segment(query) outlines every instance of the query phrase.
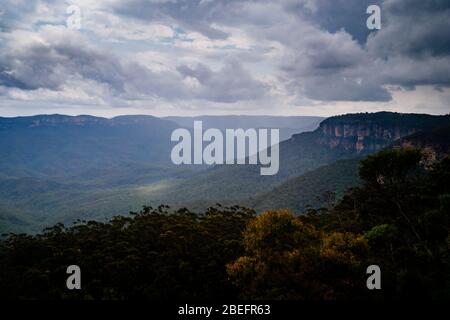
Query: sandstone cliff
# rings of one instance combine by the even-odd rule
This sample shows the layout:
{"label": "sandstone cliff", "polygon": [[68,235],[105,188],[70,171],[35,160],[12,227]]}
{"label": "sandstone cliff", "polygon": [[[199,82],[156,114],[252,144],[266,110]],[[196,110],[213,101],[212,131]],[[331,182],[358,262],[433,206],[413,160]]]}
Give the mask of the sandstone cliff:
{"label": "sandstone cliff", "polygon": [[384,112],[371,114],[357,114],[333,117],[327,119],[322,122],[317,130],[318,136],[317,142],[322,145],[326,145],[332,148],[340,148],[357,153],[356,154],[373,152],[381,149],[391,144],[395,141],[422,131],[441,126],[450,123],[450,116],[436,116],[412,114],[403,114]]}

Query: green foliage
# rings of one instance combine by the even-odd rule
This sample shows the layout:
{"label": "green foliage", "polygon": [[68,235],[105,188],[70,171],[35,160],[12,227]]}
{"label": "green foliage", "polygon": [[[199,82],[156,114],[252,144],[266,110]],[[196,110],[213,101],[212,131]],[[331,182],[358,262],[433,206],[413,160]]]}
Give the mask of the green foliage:
{"label": "green foliage", "polygon": [[[366,183],[351,191],[332,208],[317,210],[310,209],[307,215],[296,218],[286,211],[268,212],[258,217],[249,226],[244,234],[246,254],[227,266],[228,271],[235,284],[240,288],[242,298],[281,299],[446,299],[450,299],[450,248],[449,244],[450,234],[449,186],[447,178],[450,172],[450,162],[448,158],[426,170],[423,166],[423,153],[418,150],[408,149],[404,150],[388,150],[369,157],[361,163],[361,177]],[[373,292],[365,288],[364,268],[372,264],[380,265],[382,272],[383,291]]]}
{"label": "green foliage", "polygon": [[368,184],[381,186],[382,185],[392,185],[396,183],[402,183],[401,179],[406,179],[415,174],[417,174],[420,168],[420,162],[422,158],[422,154],[421,150],[415,149],[396,149],[392,150],[386,149],[374,155],[370,155],[365,159],[361,161],[361,166],[359,172],[360,177]]}
{"label": "green foliage", "polygon": [[294,178],[289,179],[268,192],[264,193],[253,198],[247,202],[245,204],[259,211],[287,208],[296,213],[301,213],[310,207],[317,209],[325,207],[331,206],[346,193],[348,189],[359,185],[358,169],[360,158],[352,158],[354,159],[341,160],[329,165],[323,166]]}
{"label": "green foliage", "polygon": [[[203,300],[241,298],[246,299],[442,299],[450,299],[450,183],[450,159],[446,158],[432,166],[424,164],[424,153],[416,149],[394,150],[380,152],[362,161],[360,169],[362,184],[348,192],[334,205],[334,194],[326,193],[327,206],[318,210],[310,209],[304,215],[296,216],[286,209],[270,210],[258,216],[251,210],[238,207],[214,207],[199,215],[186,209],[170,210],[165,205],[154,209],[147,207],[129,216],[118,216],[108,222],[82,221],[70,227],[58,224],[37,235],[12,234],[0,242],[0,298],[41,299],[175,299]],[[77,263],[83,271],[83,290],[74,292],[65,290],[65,267]],[[382,291],[371,291],[366,288],[366,267],[373,264],[379,265],[382,272]]]}
{"label": "green foliage", "polygon": [[264,213],[251,222],[244,233],[245,255],[228,265],[228,272],[234,283],[241,288],[241,298],[248,299],[334,299],[344,297],[359,296],[363,291],[358,274],[363,274],[361,257],[367,250],[367,244],[363,237],[349,233],[342,233],[336,232],[324,233],[316,229],[313,225],[306,223],[295,217],[288,210],[279,210]]}
{"label": "green foliage", "polygon": [[[138,213],[133,213],[127,217],[119,216],[106,223],[90,221],[69,227],[59,224],[47,229],[41,234],[35,236],[23,235],[12,235],[0,244],[0,298],[43,299],[166,299],[216,299],[235,295],[235,290],[227,280],[225,265],[242,254],[241,234],[249,220],[255,215],[253,211],[237,207],[228,208],[220,207],[208,209],[204,214],[198,214],[182,209],[172,212],[165,206],[161,206],[156,209],[146,207]],[[72,264],[80,265],[83,275],[83,291],[71,292],[65,288],[65,268]]]}
{"label": "green foliage", "polygon": [[[194,210],[202,211],[217,202],[229,205],[237,204],[254,208],[259,212],[270,209],[289,208],[298,215],[310,206],[315,209],[331,206],[321,195],[333,192],[336,200],[340,200],[348,188],[359,185],[356,156],[361,157],[386,146],[395,138],[416,131],[420,132],[396,142],[426,147],[430,145],[440,152],[448,151],[449,116],[434,116],[382,112],[370,114],[350,114],[326,119],[322,125],[343,125],[350,132],[364,132],[364,148],[358,153],[355,147],[358,137],[354,134],[337,137],[329,136],[319,129],[313,132],[304,132],[280,143],[280,172],[274,176],[261,176],[258,165],[215,166],[208,169],[191,166],[175,167],[170,161],[170,133],[181,124],[148,116],[126,116],[109,119],[86,116],[72,117],[57,115],[11,118],[0,118],[0,234],[9,231],[37,233],[44,227],[58,222],[69,223],[77,219],[105,221],[118,214],[139,209],[140,204],[168,204],[175,208],[188,207]],[[247,127],[274,126],[275,121],[285,128],[311,120],[306,118],[236,117],[208,117],[208,124],[223,129],[229,125]],[[343,141],[336,147],[336,138]]]}
{"label": "green foliage", "polygon": [[391,238],[395,237],[395,236],[398,232],[398,231],[394,225],[388,224],[382,224],[384,225],[379,225],[375,226],[364,234],[365,238],[371,243],[375,244],[379,241],[384,241]]}

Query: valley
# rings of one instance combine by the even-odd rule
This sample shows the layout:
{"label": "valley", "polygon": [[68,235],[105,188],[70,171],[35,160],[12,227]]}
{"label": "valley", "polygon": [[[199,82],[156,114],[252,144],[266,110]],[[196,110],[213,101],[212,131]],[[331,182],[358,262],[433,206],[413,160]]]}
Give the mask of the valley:
{"label": "valley", "polygon": [[[0,118],[0,139],[2,154],[0,162],[0,232],[38,232],[47,226],[59,222],[70,224],[77,219],[106,221],[113,216],[138,210],[144,205],[158,206],[163,203],[177,208],[187,207],[193,210],[202,210],[217,203],[225,205],[241,205],[254,208],[259,212],[271,208],[289,208],[299,215],[309,207],[318,208],[327,204],[323,196],[330,192],[336,201],[350,188],[357,186],[359,161],[367,155],[386,147],[411,146],[434,146],[438,153],[448,150],[448,135],[443,126],[450,124],[448,116],[408,115],[388,113],[337,116],[324,120],[316,130],[298,133],[280,143],[280,171],[274,176],[260,176],[260,165],[174,166],[170,160],[170,133],[181,125],[168,120],[144,116],[129,116],[110,119],[90,117],[41,116],[15,119]],[[279,123],[280,119],[274,119],[274,125]],[[312,127],[317,119],[313,118]]]}

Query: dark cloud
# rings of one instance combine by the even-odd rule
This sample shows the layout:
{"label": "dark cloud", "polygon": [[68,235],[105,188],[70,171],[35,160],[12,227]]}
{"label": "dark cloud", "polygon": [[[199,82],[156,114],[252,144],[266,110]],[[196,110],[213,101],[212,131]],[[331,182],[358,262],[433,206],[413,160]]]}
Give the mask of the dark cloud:
{"label": "dark cloud", "polygon": [[37,45],[22,51],[15,51],[3,52],[0,56],[0,84],[7,87],[17,87],[21,89],[30,90],[41,88],[57,89],[63,83],[66,76],[65,72],[56,66],[63,66],[65,70],[64,62],[69,61],[63,56],[59,55],[50,47],[43,45]]}
{"label": "dark cloud", "polygon": [[391,56],[400,55],[417,58],[426,58],[432,56],[450,56],[450,1],[446,0],[390,0],[385,2],[382,8],[382,13],[386,19],[380,32],[371,37],[368,42],[368,47],[371,52],[386,59]]}
{"label": "dark cloud", "polygon": [[[267,93],[268,87],[264,84],[252,78],[249,72],[244,69],[241,63],[234,61],[226,61],[222,69],[215,71],[201,64],[192,69],[186,66],[180,66],[177,71],[154,72],[137,62],[123,62],[116,56],[108,52],[96,49],[85,43],[70,40],[70,37],[65,37],[63,41],[54,41],[46,43],[37,42],[32,45],[0,53],[0,86],[19,88],[25,90],[33,90],[41,88],[59,90],[71,80],[91,80],[109,87],[113,95],[132,100],[137,98],[148,97],[157,97],[170,100],[177,99],[201,99],[219,102],[234,102],[242,100],[250,100],[262,97]],[[191,77],[198,81],[198,86],[192,87],[182,80],[187,77]]]}
{"label": "dark cloud", "polygon": [[223,14],[227,12],[226,7],[229,3],[235,1],[210,1],[200,0],[178,1],[159,1],[137,0],[130,1],[116,4],[114,8],[115,12],[119,14],[147,21],[153,21],[173,23],[178,23],[181,27],[192,31],[196,31],[212,39],[226,39],[228,34],[212,26],[213,23],[218,21]]}
{"label": "dark cloud", "polygon": [[126,96],[130,98],[140,95],[147,95],[168,98],[175,98],[188,97],[187,88],[184,87],[180,77],[174,72],[156,73],[136,63],[124,63],[112,54],[94,49],[87,44],[83,44],[67,39],[51,43],[42,43],[38,42],[23,48],[16,48],[0,54],[0,85],[7,87],[16,87],[21,89],[30,90],[42,88],[54,90],[58,90],[69,81],[74,79],[83,80],[91,80],[108,86],[113,94]]}
{"label": "dark cloud", "polygon": [[360,47],[346,32],[339,32],[335,34],[330,34],[322,32],[316,29],[311,29],[306,37],[300,34],[294,35],[290,45],[292,50],[292,55],[289,59],[282,61],[280,65],[283,70],[296,77],[319,76],[333,74],[337,72],[341,72],[351,68],[355,68],[368,61],[367,55]]}
{"label": "dark cloud", "polygon": [[422,85],[427,85],[441,87],[450,87],[450,59],[447,57],[432,57],[425,59],[416,59],[399,56],[394,56],[383,62],[378,70],[375,68],[373,72],[378,79],[384,83],[392,85],[399,85],[407,89],[413,89],[417,86]]}
{"label": "dark cloud", "polygon": [[386,20],[381,30],[368,38],[367,49],[373,61],[377,62],[374,66],[372,72],[382,83],[401,86],[407,89],[413,89],[419,85],[428,85],[440,87],[450,87],[450,1],[444,0],[388,0],[383,3],[382,12]]}
{"label": "dark cloud", "polygon": [[388,10],[390,14],[398,16],[401,15],[408,15],[406,16],[416,15],[424,12],[433,13],[441,12],[450,8],[450,3],[446,0],[389,0],[384,2],[384,7]]}
{"label": "dark cloud", "polygon": [[381,5],[382,0],[316,0],[314,1],[287,1],[285,6],[287,11],[297,13],[301,19],[305,19],[310,22],[329,32],[333,33],[344,30],[360,43],[365,43],[368,36],[372,31],[367,28],[366,23],[368,16],[366,12],[369,5]]}
{"label": "dark cloud", "polygon": [[[366,44],[356,43],[351,38],[359,38],[355,32],[350,34],[342,30],[336,31],[328,26],[326,32],[321,32],[321,29],[309,29],[307,36],[303,31],[297,35],[284,32],[276,32],[283,35],[282,41],[292,49],[293,55],[281,63],[281,69],[292,91],[314,100],[375,101],[388,101],[392,97],[386,89],[387,84],[412,89],[419,85],[428,85],[442,87],[450,87],[450,1],[386,0],[382,4],[383,29],[370,34]],[[320,16],[332,18],[336,13],[331,10],[334,6],[339,7],[340,1],[332,2],[329,8],[323,0],[312,1],[312,8],[295,7],[303,13],[310,9],[313,19],[319,17],[317,24],[323,27]],[[351,6],[352,1],[346,1],[338,11],[343,12]],[[359,15],[347,15],[348,20]],[[365,25],[365,20],[361,16],[359,21]],[[337,18],[333,23],[339,23]]]}
{"label": "dark cloud", "polygon": [[[263,73],[262,66],[268,66],[268,76],[272,79],[280,79],[280,85],[299,100],[303,98],[326,101],[387,101],[392,98],[386,87],[391,86],[413,89],[421,84],[444,88],[450,87],[450,0],[444,0],[260,0],[132,0],[127,2],[117,1],[104,10],[128,21],[166,24],[179,33],[193,31],[200,33],[210,39],[176,39],[183,43],[193,42],[189,49],[174,45],[173,50],[193,55],[184,61],[205,61],[193,67],[171,58],[169,67],[156,72],[139,61],[131,61],[93,45],[95,40],[91,38],[80,44],[68,37],[57,41],[37,42],[30,46],[22,47],[11,41],[3,41],[0,53],[0,86],[32,90],[40,88],[58,90],[73,79],[94,81],[108,87],[113,95],[130,100],[143,97],[190,100],[197,99],[228,103],[265,98],[273,89],[254,77],[249,70],[258,70],[258,74]],[[37,1],[21,2],[6,0],[0,18],[0,31],[9,32],[20,25],[24,17],[35,11]],[[378,31],[367,30],[367,6],[378,3],[382,9],[382,28]],[[213,46],[218,42],[225,49],[234,30],[239,30],[244,36],[238,39],[248,48],[247,38],[252,48],[245,50],[228,50]],[[172,44],[171,39],[164,43],[165,49]],[[211,65],[224,67],[214,71]]]}
{"label": "dark cloud", "polygon": [[333,101],[389,101],[391,96],[376,76],[372,72],[372,61],[366,51],[347,33],[343,31],[339,31],[334,34],[311,28],[307,36],[293,35],[294,39],[287,41],[291,48],[290,54],[285,57],[280,65],[286,83],[291,92],[314,100]]}

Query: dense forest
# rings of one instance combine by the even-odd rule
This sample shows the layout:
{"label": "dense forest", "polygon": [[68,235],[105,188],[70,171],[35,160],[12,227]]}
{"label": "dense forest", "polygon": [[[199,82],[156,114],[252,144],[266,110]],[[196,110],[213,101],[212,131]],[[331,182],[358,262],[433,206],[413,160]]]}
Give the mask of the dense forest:
{"label": "dense forest", "polygon": [[[330,300],[423,298],[428,299],[450,299],[450,158],[432,162],[422,150],[410,148],[385,150],[363,159],[359,167],[360,185],[348,191],[339,201],[321,209],[308,209],[298,216],[283,208],[256,215],[255,211],[241,207],[223,207],[219,205],[200,213],[183,209],[173,210],[165,205],[157,208],[146,207],[127,216],[117,216],[108,222],[80,221],[71,226],[58,224],[36,235],[14,234],[5,235],[0,244],[0,299],[153,299],[158,300],[275,299]],[[75,264],[82,269],[82,290],[66,290],[66,267]],[[382,290],[368,290],[366,286],[366,267],[374,264],[380,266],[382,275]],[[333,195],[323,195],[331,199]]]}

